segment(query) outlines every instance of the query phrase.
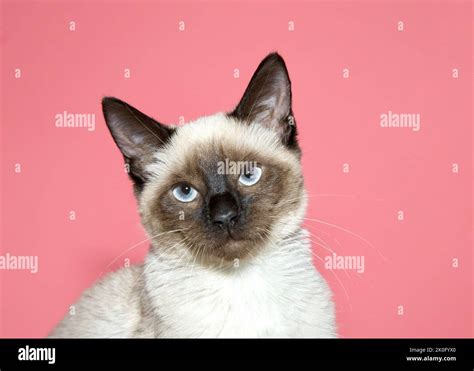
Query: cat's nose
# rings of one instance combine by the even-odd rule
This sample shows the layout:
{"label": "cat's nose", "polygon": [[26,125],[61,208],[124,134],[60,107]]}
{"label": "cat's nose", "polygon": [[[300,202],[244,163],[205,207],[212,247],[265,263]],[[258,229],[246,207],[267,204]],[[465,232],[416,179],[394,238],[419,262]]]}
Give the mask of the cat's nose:
{"label": "cat's nose", "polygon": [[210,199],[209,204],[210,217],[212,224],[226,230],[232,229],[238,221],[239,216],[239,212],[238,205],[234,197],[230,193],[226,192],[226,193],[219,194],[214,196]]}
{"label": "cat's nose", "polygon": [[218,214],[214,216],[213,220],[213,224],[225,229],[234,227],[238,219],[238,214],[232,210],[228,210],[226,211]]}

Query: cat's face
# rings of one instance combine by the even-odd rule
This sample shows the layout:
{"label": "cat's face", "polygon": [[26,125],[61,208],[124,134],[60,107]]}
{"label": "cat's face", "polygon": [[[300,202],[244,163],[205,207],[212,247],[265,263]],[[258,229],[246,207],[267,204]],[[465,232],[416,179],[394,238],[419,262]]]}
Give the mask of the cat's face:
{"label": "cat's face", "polygon": [[291,87],[285,65],[280,56],[272,54],[263,61],[255,73],[240,103],[232,113],[208,116],[179,127],[164,126],[123,102],[113,98],[105,98],[103,104],[106,120],[114,138],[129,165],[143,223],[156,248],[159,248],[160,236],[166,236],[167,245],[174,242],[179,249],[186,249],[210,260],[234,260],[254,257],[262,248],[271,248],[275,241],[290,234],[299,224],[305,208],[305,198],[300,166],[300,152],[296,140],[296,129],[291,107]]}

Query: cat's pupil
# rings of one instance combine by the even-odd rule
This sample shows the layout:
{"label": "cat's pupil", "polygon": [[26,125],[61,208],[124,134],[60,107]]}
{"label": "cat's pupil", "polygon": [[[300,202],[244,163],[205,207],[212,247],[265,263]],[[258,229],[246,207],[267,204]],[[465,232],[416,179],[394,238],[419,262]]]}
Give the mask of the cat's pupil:
{"label": "cat's pupil", "polygon": [[182,193],[186,195],[190,193],[191,189],[188,185],[182,185],[181,188]]}
{"label": "cat's pupil", "polygon": [[252,175],[252,173],[250,172],[246,172],[244,175],[246,178],[251,179]]}

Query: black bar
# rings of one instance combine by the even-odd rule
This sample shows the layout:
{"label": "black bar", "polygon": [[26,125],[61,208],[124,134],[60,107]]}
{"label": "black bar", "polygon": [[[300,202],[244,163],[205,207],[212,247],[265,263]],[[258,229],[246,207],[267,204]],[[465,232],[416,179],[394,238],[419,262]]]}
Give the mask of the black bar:
{"label": "black bar", "polygon": [[[346,365],[366,365],[375,364],[417,369],[474,369],[474,339],[249,339],[206,339],[202,340],[192,339],[0,339],[0,371],[23,369],[67,369],[73,366],[112,365],[128,365],[132,366],[153,364],[160,365],[162,361],[177,363],[186,361],[196,363],[200,361],[238,361],[242,360],[261,363],[311,361],[315,364],[337,365],[342,363]],[[19,360],[20,353],[23,358],[41,356],[47,358],[46,350],[37,350],[50,348],[50,357],[54,347],[54,364],[50,364],[47,360]],[[407,357],[419,357],[421,358],[408,360]]]}

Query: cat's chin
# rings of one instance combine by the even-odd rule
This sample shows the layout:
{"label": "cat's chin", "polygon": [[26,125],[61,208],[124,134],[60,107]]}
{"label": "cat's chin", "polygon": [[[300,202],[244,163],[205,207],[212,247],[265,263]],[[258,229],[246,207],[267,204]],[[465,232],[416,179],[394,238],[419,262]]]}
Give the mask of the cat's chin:
{"label": "cat's chin", "polygon": [[261,243],[247,239],[235,239],[229,238],[224,244],[215,247],[210,251],[210,255],[222,261],[222,260],[235,263],[237,260],[250,259],[256,254],[257,250],[261,247]]}

